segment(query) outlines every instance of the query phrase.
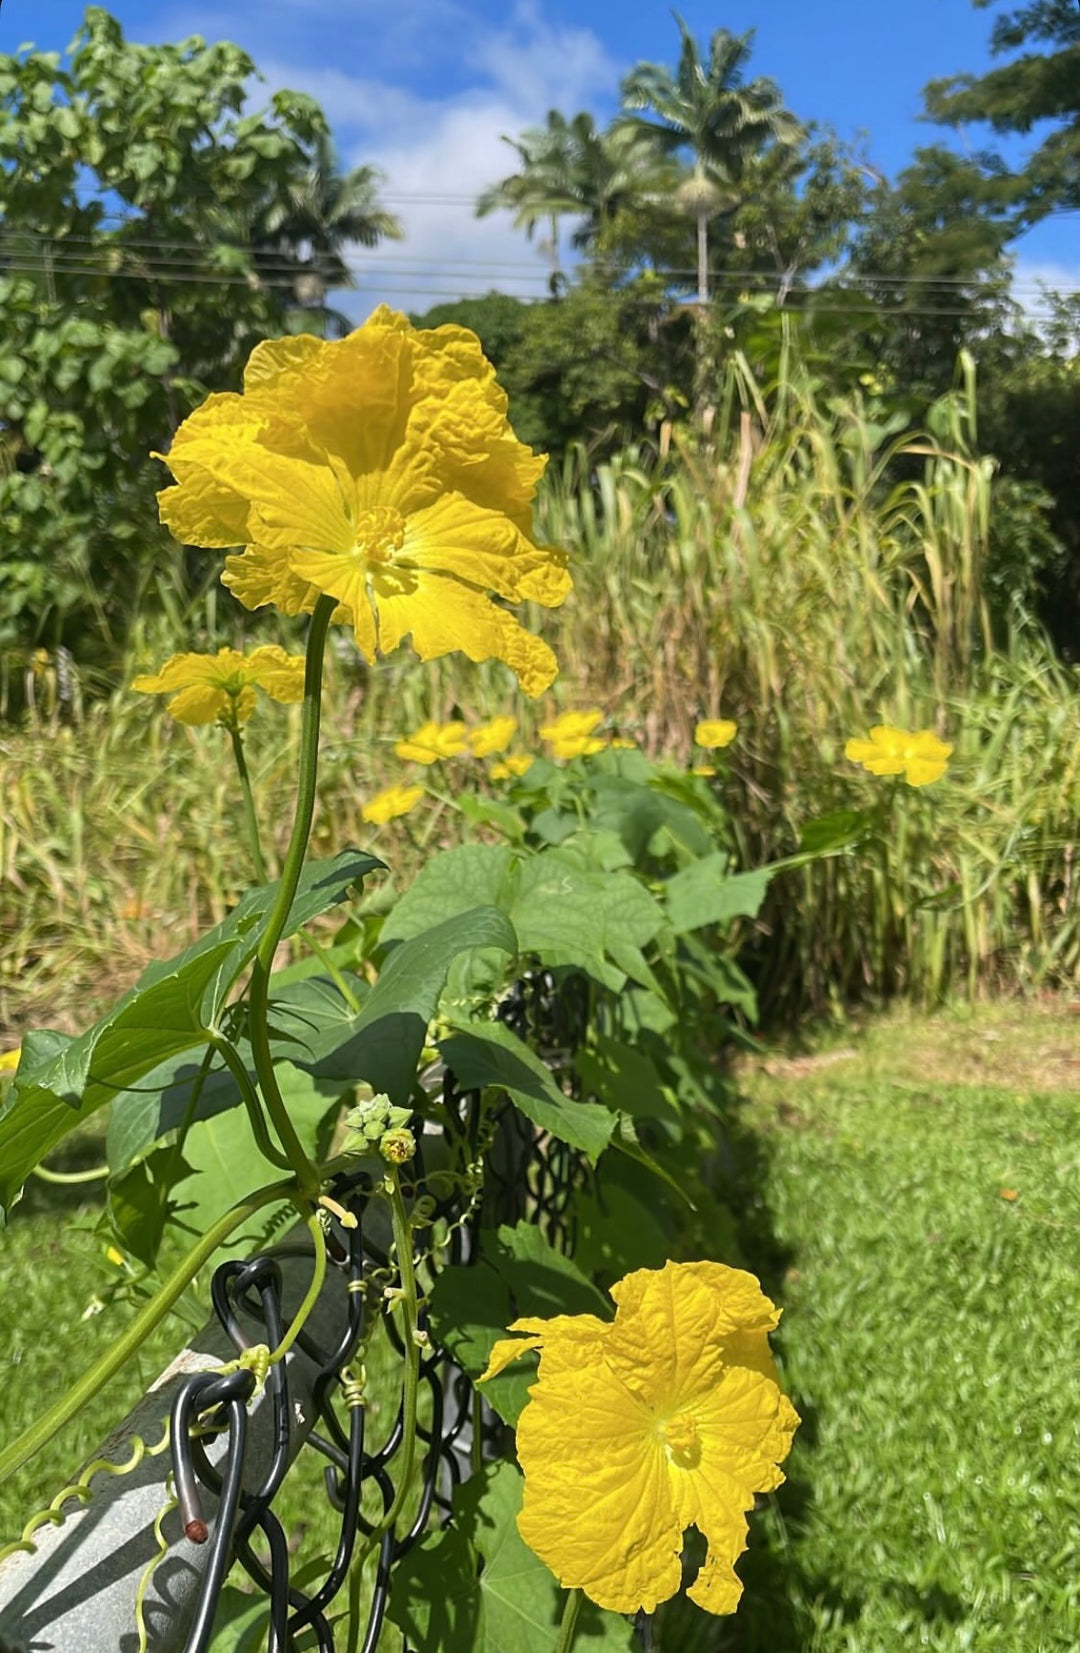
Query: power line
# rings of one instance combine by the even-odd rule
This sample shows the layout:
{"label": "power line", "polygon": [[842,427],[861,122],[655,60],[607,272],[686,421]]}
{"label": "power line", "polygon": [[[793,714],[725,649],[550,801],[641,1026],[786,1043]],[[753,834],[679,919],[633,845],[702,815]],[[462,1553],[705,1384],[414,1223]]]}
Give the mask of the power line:
{"label": "power line", "polygon": [[[249,285],[253,277],[271,285],[280,277],[284,283],[318,272],[318,266],[231,243],[192,248],[191,244],[151,236],[103,243],[99,238],[76,236],[34,236],[20,231],[8,238],[7,264],[26,269],[161,281],[171,276]],[[534,261],[432,257],[391,251],[389,246],[351,260],[341,257],[342,266],[353,276],[442,274],[446,276],[480,274],[494,278],[504,275],[548,285],[552,271]],[[865,273],[844,270],[837,276],[845,289],[899,287],[923,292],[998,291],[1005,285],[1005,276],[935,276],[895,272]],[[749,289],[775,287],[783,273],[774,269],[720,269],[710,271],[710,284]],[[696,271],[689,267],[651,270],[632,265],[610,263],[598,266],[607,276],[650,274],[669,282],[696,280]],[[256,259],[250,270],[232,270],[212,265],[213,254],[218,251],[241,252]],[[1010,278],[1008,292],[1035,297],[1047,284],[1038,278]],[[109,266],[109,258],[133,250],[143,255],[140,268],[122,269]],[[822,291],[803,282],[790,289],[805,295]],[[1074,296],[1080,288],[1057,289],[1062,296]],[[102,263],[93,262],[94,253],[101,255]]]}

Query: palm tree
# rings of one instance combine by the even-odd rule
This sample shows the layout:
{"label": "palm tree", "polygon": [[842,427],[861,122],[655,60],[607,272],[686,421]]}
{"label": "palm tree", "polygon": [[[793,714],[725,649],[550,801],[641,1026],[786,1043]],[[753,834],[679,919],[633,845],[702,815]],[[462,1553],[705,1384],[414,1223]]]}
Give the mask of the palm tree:
{"label": "palm tree", "polygon": [[516,140],[504,135],[502,140],[515,150],[521,163],[519,169],[485,191],[476,202],[476,216],[481,217],[501,208],[514,211],[514,228],[523,228],[529,240],[541,222],[550,224],[550,246],[554,279],[560,274],[559,219],[582,213],[580,156],[593,124],[591,116],[581,112],[569,121],[557,110],[549,110],[545,127],[526,129]]}
{"label": "palm tree", "polygon": [[554,280],[560,273],[558,225],[560,217],[572,216],[581,220],[571,239],[576,249],[596,249],[616,216],[626,208],[668,200],[678,176],[649,135],[629,128],[597,129],[592,116],[584,111],[567,120],[559,111],[551,110],[545,127],[528,129],[517,139],[503,138],[520,155],[521,169],[485,191],[476,205],[477,217],[501,207],[515,211],[514,227],[524,228],[530,239],[539,222],[549,221]]}
{"label": "palm tree", "polygon": [[325,293],[332,288],[355,288],[356,281],[343,255],[348,246],[376,247],[383,239],[401,240],[404,232],[398,219],[379,205],[377,192],[383,176],[372,166],[363,165],[340,173],[329,135],[318,135],[306,169],[290,184],[287,194],[269,204],[250,234],[258,253],[273,259],[298,260],[293,290],[300,306],[320,310],[324,324],[343,334],[352,326],[348,319],[325,305]]}
{"label": "palm tree", "polygon": [[718,214],[733,211],[741,202],[739,186],[748,159],[760,153],[770,142],[793,146],[804,135],[803,128],[784,106],[778,87],[764,76],[746,83],[743,73],[751,52],[753,31],[738,37],[721,28],[711,36],[708,63],[703,63],[697,44],[682,18],[675,14],[683,42],[675,74],[665,66],[640,62],[622,82],[622,104],[629,113],[623,124],[647,135],[668,155],[689,147],[693,156],[693,173],[679,189],[679,204],[697,221],[697,302],[702,308],[708,304],[708,222]]}

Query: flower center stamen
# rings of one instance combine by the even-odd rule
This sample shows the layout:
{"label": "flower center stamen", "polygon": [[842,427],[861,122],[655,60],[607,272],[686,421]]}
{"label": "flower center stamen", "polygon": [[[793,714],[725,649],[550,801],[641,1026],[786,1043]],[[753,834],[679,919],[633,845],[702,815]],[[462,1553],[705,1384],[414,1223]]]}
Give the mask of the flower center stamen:
{"label": "flower center stamen", "polygon": [[701,1447],[696,1420],[690,1413],[680,1413],[661,1425],[661,1434],[670,1462],[681,1468],[694,1468],[700,1459]]}
{"label": "flower center stamen", "polygon": [[359,511],[357,518],[355,538],[355,551],[367,564],[379,566],[391,563],[404,542],[406,526],[405,519],[401,512],[390,506],[377,506]]}

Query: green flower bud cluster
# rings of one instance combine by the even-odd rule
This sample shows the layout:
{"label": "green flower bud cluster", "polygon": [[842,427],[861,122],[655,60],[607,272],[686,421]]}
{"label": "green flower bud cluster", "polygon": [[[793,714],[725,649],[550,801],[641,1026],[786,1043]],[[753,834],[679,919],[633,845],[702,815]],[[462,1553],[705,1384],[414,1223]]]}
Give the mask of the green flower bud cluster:
{"label": "green flower bud cluster", "polygon": [[416,1145],[407,1125],[411,1115],[409,1109],[392,1105],[386,1093],[378,1093],[360,1102],[347,1113],[345,1122],[350,1132],[343,1145],[345,1152],[356,1154],[378,1151],[385,1157],[401,1163],[413,1156]]}

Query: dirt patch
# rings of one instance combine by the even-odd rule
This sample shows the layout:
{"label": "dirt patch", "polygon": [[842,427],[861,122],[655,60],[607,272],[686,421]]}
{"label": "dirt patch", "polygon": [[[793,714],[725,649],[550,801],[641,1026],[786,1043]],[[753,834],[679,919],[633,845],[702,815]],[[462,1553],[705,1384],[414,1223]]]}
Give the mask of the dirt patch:
{"label": "dirt patch", "polygon": [[762,1055],[741,1057],[738,1073],[786,1082],[811,1081],[834,1067],[830,1078],[841,1084],[871,1080],[915,1087],[931,1082],[936,1086],[972,1086],[1018,1090],[1080,1092],[1080,1000],[1064,995],[1047,995],[1029,1000],[1009,1000],[920,1014],[903,1006],[847,1027],[843,1045],[837,1045],[835,1032],[831,1034],[832,1046],[808,1053],[777,1048]]}

